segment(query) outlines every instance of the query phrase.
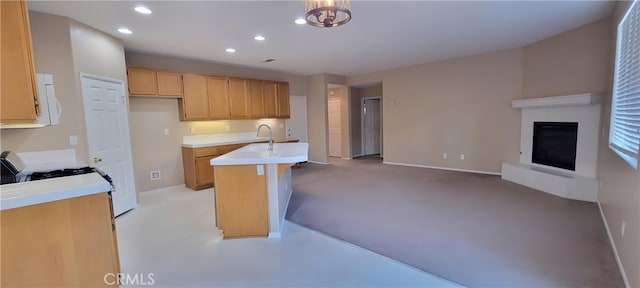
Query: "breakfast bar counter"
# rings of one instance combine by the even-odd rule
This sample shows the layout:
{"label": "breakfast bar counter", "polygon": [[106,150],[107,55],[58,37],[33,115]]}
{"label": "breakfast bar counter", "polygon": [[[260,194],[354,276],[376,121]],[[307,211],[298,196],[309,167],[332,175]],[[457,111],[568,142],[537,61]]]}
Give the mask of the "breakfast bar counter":
{"label": "breakfast bar counter", "polygon": [[291,175],[291,166],[308,160],[308,143],[273,143],[273,149],[269,152],[269,144],[264,144],[251,144],[213,159],[209,163],[214,166],[215,192],[216,224],[224,233],[224,238],[249,237],[261,237],[277,238],[281,236],[281,229],[289,200],[292,194]]}

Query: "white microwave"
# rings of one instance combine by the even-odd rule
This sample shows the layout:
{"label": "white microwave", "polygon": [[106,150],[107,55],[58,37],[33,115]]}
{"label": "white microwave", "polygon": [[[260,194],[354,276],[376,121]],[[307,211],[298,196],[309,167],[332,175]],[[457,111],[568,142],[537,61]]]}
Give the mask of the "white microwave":
{"label": "white microwave", "polygon": [[0,124],[0,129],[38,128],[51,125],[58,125],[61,113],[62,113],[62,108],[55,95],[53,80],[53,76],[50,74],[37,73],[36,76],[38,84],[39,103],[41,112],[37,117],[35,122],[27,124]]}
{"label": "white microwave", "polygon": [[40,124],[49,125],[58,125],[60,117],[62,110],[61,106],[55,95],[53,80],[53,76],[50,74],[37,73],[36,75],[38,84],[40,106],[41,108],[41,114],[36,118],[36,123]]}

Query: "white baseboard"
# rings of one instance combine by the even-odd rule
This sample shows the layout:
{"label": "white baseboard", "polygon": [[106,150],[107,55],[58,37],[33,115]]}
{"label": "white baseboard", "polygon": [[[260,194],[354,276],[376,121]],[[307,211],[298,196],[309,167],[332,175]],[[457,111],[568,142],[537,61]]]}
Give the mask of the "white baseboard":
{"label": "white baseboard", "polygon": [[501,174],[502,173],[495,172],[483,171],[475,170],[461,169],[444,167],[432,166],[414,164],[410,164],[393,162],[386,162],[386,161],[382,163],[385,164],[401,166],[415,167],[422,168],[427,168],[443,170],[462,172],[463,172],[492,175],[500,176]]}
{"label": "white baseboard", "polygon": [[326,162],[312,161],[308,161],[307,162],[316,164],[327,165],[331,163]]}
{"label": "white baseboard", "polygon": [[601,205],[599,201],[597,203],[608,237],[613,250],[616,261],[624,282],[626,288],[627,287],[631,287],[629,283],[622,263],[620,258],[614,241],[607,221]]}
{"label": "white baseboard", "polygon": [[341,159],[346,160],[353,160],[353,158],[351,157],[341,157]]}

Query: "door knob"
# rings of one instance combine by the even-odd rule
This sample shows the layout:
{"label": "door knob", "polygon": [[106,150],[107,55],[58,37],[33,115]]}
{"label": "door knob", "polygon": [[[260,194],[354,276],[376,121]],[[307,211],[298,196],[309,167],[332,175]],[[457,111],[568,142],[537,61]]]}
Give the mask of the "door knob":
{"label": "door knob", "polygon": [[102,159],[98,157],[94,157],[93,161],[94,163],[98,163],[102,162]]}

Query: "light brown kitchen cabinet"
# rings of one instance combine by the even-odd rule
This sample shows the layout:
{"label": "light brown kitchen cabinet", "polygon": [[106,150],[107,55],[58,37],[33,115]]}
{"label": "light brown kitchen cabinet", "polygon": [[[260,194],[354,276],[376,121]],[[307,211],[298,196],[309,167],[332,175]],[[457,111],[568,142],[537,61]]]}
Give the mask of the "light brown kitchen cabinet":
{"label": "light brown kitchen cabinet", "polygon": [[247,91],[249,102],[249,117],[254,119],[261,118],[265,116],[264,102],[263,93],[264,85],[262,80],[255,80],[249,79],[251,80],[247,80]]}
{"label": "light brown kitchen cabinet", "polygon": [[289,84],[284,82],[279,82],[277,85],[277,105],[278,109],[277,118],[290,118],[290,107]]}
{"label": "light brown kitchen cabinet", "polygon": [[154,70],[143,68],[127,67],[127,76],[129,93],[132,95],[157,95],[157,82],[156,73]]}
{"label": "light brown kitchen cabinet", "polygon": [[216,190],[216,215],[217,225],[219,229],[223,230],[224,238],[266,236],[269,232],[269,216],[267,192],[267,177],[263,174],[259,176],[256,172],[256,165],[240,165],[236,166],[215,166]]}
{"label": "light brown kitchen cabinet", "polygon": [[267,118],[273,118],[278,116],[277,111],[278,100],[277,97],[277,90],[278,86],[277,82],[269,81],[264,81],[264,116]]}
{"label": "light brown kitchen cabinet", "polygon": [[228,92],[228,83],[227,79],[223,77],[219,77],[209,76],[207,79],[208,90],[209,104],[209,112],[210,110],[209,119],[229,119],[231,114],[230,110],[230,106]]}
{"label": "light brown kitchen cabinet", "polygon": [[19,1],[0,1],[1,16],[0,20],[1,32],[1,71],[0,118],[1,123],[33,123],[39,113],[37,84],[35,74],[34,62],[28,13],[25,0]]}
{"label": "light brown kitchen cabinet", "polygon": [[106,192],[96,194],[11,209],[0,211],[2,240],[1,245],[1,287],[73,287],[93,287],[116,286],[115,276],[105,283],[105,275],[118,275],[120,268],[114,218],[110,196]]}
{"label": "light brown kitchen cabinet", "polygon": [[180,73],[163,71],[156,71],[157,81],[158,96],[171,96],[182,97],[182,78]]}
{"label": "light brown kitchen cabinet", "polygon": [[214,187],[214,173],[213,166],[210,165],[210,160],[216,157],[240,148],[248,144],[232,144],[230,145],[225,145],[195,148],[182,147],[182,154],[185,186],[194,190],[199,190]]}
{"label": "light brown kitchen cabinet", "polygon": [[208,81],[206,76],[193,74],[183,74],[183,97],[178,100],[180,115],[180,120],[207,120],[210,118],[209,113]]}
{"label": "light brown kitchen cabinet", "polygon": [[244,119],[249,118],[248,103],[249,102],[247,93],[246,84],[246,80],[237,78],[228,78],[228,92],[231,112],[230,117],[233,119]]}
{"label": "light brown kitchen cabinet", "polygon": [[165,71],[159,71],[151,69],[134,67],[127,67],[127,74],[129,93],[132,96],[155,97],[161,97],[178,98],[182,97],[182,78],[180,73]]}

